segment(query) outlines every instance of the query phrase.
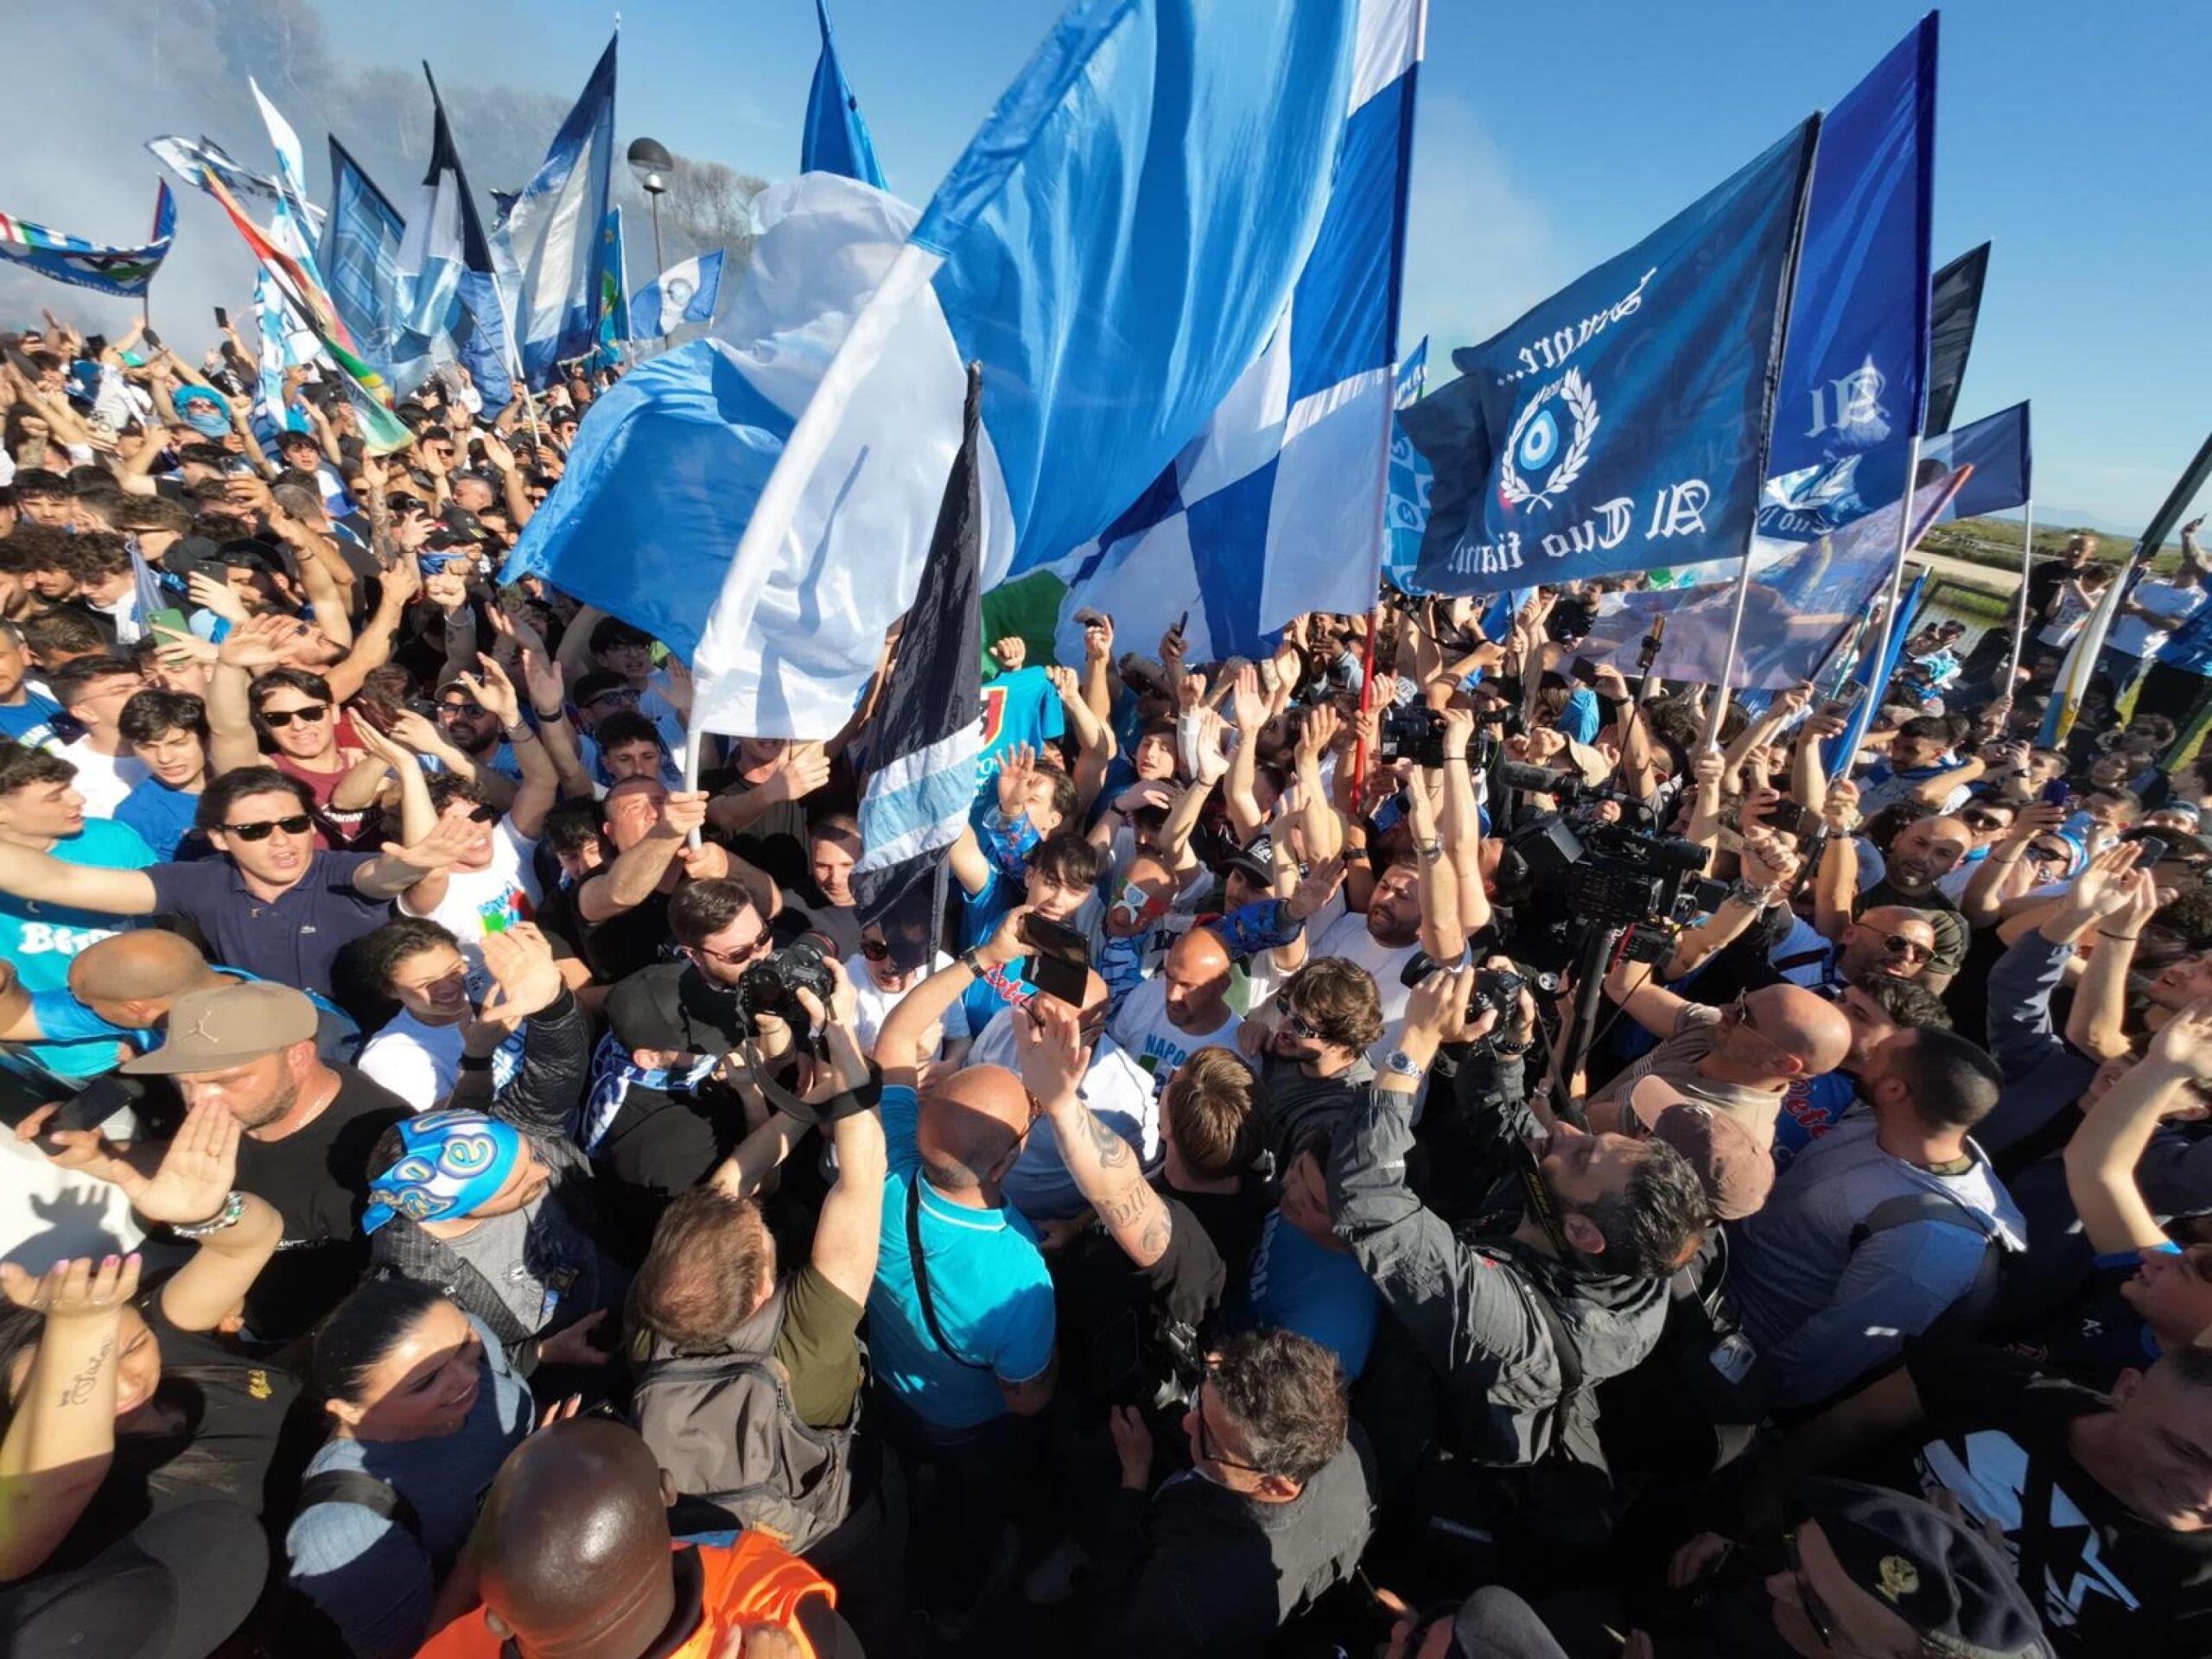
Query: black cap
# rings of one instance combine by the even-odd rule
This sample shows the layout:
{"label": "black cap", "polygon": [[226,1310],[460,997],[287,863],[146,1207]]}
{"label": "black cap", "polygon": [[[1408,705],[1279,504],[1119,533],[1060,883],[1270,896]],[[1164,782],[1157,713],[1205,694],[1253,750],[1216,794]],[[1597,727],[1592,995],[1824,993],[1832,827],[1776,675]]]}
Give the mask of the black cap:
{"label": "black cap", "polygon": [[1889,1608],[1945,1654],[1967,1659],[2048,1659],[2054,1652],[2008,1559],[1979,1534],[1919,1499],[1894,1491],[1849,1481],[1821,1478],[1799,1489],[1808,1521],[1816,1522],[1850,1580]]}
{"label": "black cap", "polygon": [[474,541],[481,538],[482,533],[480,523],[474,512],[449,501],[438,517],[448,531]]}
{"label": "black cap", "polygon": [[209,562],[217,564],[249,569],[271,573],[281,573],[284,569],[283,555],[275,544],[257,538],[240,537],[224,543],[216,550]]}
{"label": "black cap", "polygon": [[1250,843],[1235,853],[1226,861],[1226,868],[1240,871],[1262,888],[1271,887],[1274,874],[1272,836],[1262,834],[1255,837]]}
{"label": "black cap", "polygon": [[474,552],[478,545],[477,537],[449,526],[432,531],[423,544],[426,551],[442,552],[459,550]]}

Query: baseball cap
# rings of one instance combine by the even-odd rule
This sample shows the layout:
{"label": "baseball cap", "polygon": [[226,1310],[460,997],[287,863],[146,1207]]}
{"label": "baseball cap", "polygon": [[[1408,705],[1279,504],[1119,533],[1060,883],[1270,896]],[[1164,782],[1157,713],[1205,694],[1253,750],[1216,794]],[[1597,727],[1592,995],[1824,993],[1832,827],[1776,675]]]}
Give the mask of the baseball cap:
{"label": "baseball cap", "polygon": [[1648,1075],[1633,1084],[1625,1100],[1629,1117],[1649,1136],[1674,1147],[1695,1169],[1717,1219],[1740,1219],[1761,1209],[1777,1178],[1772,1155],[1743,1124],[1705,1103],[1690,1098],[1656,1075]]}
{"label": "baseball cap", "polygon": [[2054,1652],[2009,1560],[1982,1536],[1916,1497],[1853,1481],[1824,1478],[1807,1482],[1799,1491],[1808,1521],[1815,1522],[1851,1581],[1896,1612],[1936,1650],[1964,1659],[2045,1659]]}
{"label": "baseball cap", "polygon": [[185,993],[171,1005],[163,1043],[151,1052],[124,1063],[121,1070],[131,1075],[168,1075],[215,1071],[255,1060],[317,1036],[318,1019],[313,1002],[300,990],[266,981],[217,986]]}
{"label": "baseball cap", "polygon": [[1262,888],[1271,887],[1274,872],[1274,852],[1271,836],[1262,834],[1255,838],[1250,844],[1237,850],[1226,860],[1224,870],[1238,870]]}

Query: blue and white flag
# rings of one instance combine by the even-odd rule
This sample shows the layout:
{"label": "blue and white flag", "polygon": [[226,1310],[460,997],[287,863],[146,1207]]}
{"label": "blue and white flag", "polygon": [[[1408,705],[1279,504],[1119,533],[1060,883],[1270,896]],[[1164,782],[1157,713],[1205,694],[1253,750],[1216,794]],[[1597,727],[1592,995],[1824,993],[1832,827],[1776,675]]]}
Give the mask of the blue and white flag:
{"label": "blue and white flag", "polygon": [[1924,420],[1929,320],[1929,257],[1937,35],[1936,16],[1931,12],[1827,114],[1821,126],[1774,421],[1767,501],[1759,516],[1762,536],[1805,542],[1903,497],[1911,441]]}
{"label": "blue and white flag", "polygon": [[[843,725],[891,621],[912,601],[936,499],[959,446],[965,363],[982,362],[986,586],[1063,558],[1112,526],[1219,411],[1276,332],[1322,230],[1350,111],[1373,94],[1358,73],[1371,61],[1361,24],[1377,8],[1351,0],[1074,0],[949,174],[912,235],[836,348],[732,560],[700,646],[694,721],[709,731],[825,738]],[[1371,394],[1378,434],[1390,394],[1387,354]],[[1388,264],[1387,237],[1357,238],[1357,256]],[[1314,359],[1335,371],[1357,356],[1349,345]],[[1370,581],[1380,551],[1372,535],[1360,550]],[[1291,333],[1338,324],[1326,315],[1292,322]],[[1379,486],[1384,451],[1378,435],[1368,452]],[[1344,317],[1347,334],[1363,335],[1372,319]],[[1337,518],[1334,501],[1315,507],[1319,523]]]}
{"label": "blue and white flag", "polygon": [[[148,140],[145,147],[192,188],[204,189],[204,178],[212,173],[239,201],[253,199],[273,204],[279,199],[276,180],[247,170],[205,135],[195,140],[171,135]],[[321,211],[309,203],[304,204],[311,226],[319,227],[322,219]]]}
{"label": "blue and white flag", "polygon": [[1134,639],[1157,639],[1187,612],[1185,637],[1196,661],[1263,654],[1293,616],[1309,610],[1360,613],[1373,609],[1388,534],[1389,459],[1397,397],[1396,327],[1421,17],[1419,0],[1363,0],[1360,53],[1321,230],[1272,338],[1208,423],[1111,526],[1060,568],[1070,586],[1060,611],[1058,642],[1064,660],[1081,661],[1082,609],[1106,612]]}
{"label": "blue and white flag", "polygon": [[803,137],[801,171],[829,171],[853,178],[879,188],[887,188],[874,151],[871,134],[842,69],[824,0],[816,0],[822,46],[810,92]]}
{"label": "blue and white flag", "polygon": [[393,388],[401,397],[410,395],[441,366],[457,361],[468,370],[488,411],[512,401],[505,308],[474,195],[465,177],[435,79],[424,64],[435,108],[430,158],[397,257],[401,309],[394,354]]}
{"label": "blue and white flag", "polygon": [[[1389,538],[1384,574],[1400,592],[1413,593],[1421,544],[1427,526],[1433,471],[1403,430],[1402,423],[1393,418],[1387,526]],[[1424,337],[1400,368],[1396,408],[1401,411],[1419,399],[1425,389],[1427,339]]]}
{"label": "blue and white flag", "polygon": [[[717,592],[761,492],[846,327],[899,256],[918,216],[915,209],[840,175],[810,174],[769,188],[754,204],[760,233],[734,289],[719,337],[690,342],[635,366],[587,410],[560,480],[523,530],[501,581],[534,575],[654,636],[687,663],[696,658],[708,597]],[[800,679],[813,672],[809,630],[827,627],[868,590],[868,574],[831,571],[805,601],[813,608],[780,649]]]}
{"label": "blue and white flag", "polygon": [[1946,518],[1962,518],[2009,511],[2022,505],[2032,498],[2029,404],[2024,401],[1985,418],[1923,440],[1920,456],[1923,480],[1932,467],[1951,469],[1971,466],[1973,474],[1948,506]]}
{"label": "blue and white flag", "polygon": [[1883,640],[1877,660],[1859,662],[1853,677],[1868,690],[1859,699],[1845,734],[1824,741],[1823,752],[1832,781],[1850,772],[1885,690],[1897,667],[1929,582],[1929,570],[1925,565],[1917,568],[1900,596],[1894,625],[1885,630],[1878,619],[1861,637]]}
{"label": "blue and white flag", "polygon": [[166,181],[157,181],[156,204],[150,242],[131,248],[97,244],[0,213],[0,261],[23,264],[54,280],[118,297],[143,297],[171,245],[175,226],[175,199]]}
{"label": "blue and white flag", "polygon": [[935,869],[966,828],[976,797],[977,761],[982,750],[981,490],[978,458],[980,376],[971,372],[964,412],[964,442],[947,480],[914,601],[908,610],[870,747],[869,773],[858,814],[864,851],[851,873],[861,925],[880,922]]}
{"label": "blue and white flag", "polygon": [[1418,580],[1435,592],[1478,593],[1741,555],[1748,549],[1763,484],[1788,288],[1819,122],[1811,118],[1637,245],[1581,277],[1485,344],[1453,353],[1464,375],[1402,413],[1402,423],[1437,472]]}
{"label": "blue and white flag", "polygon": [[[1579,649],[1595,663],[1611,663],[1633,678],[1643,640],[1659,617],[1668,624],[1654,667],[1665,678],[1773,691],[1813,679],[1846,632],[1856,628],[1890,582],[1900,543],[1901,500],[1808,544],[1758,538],[1754,546],[1741,632],[1735,658],[1726,661],[1741,562],[1709,567],[1726,576],[1685,587],[1605,595],[1598,619]],[[1965,478],[1948,474],[1918,492],[1909,547],[1942,516]]]}
{"label": "blue and white flag", "polygon": [[721,249],[680,262],[637,293],[629,302],[633,339],[644,340],[664,338],[683,322],[711,323],[719,297],[725,254]]}
{"label": "blue and white flag", "polygon": [[406,233],[404,219],[334,135],[328,139],[332,178],[332,203],[320,250],[329,297],[363,359],[388,379],[392,377],[400,315],[399,251]]}
{"label": "blue and white flag", "polygon": [[307,430],[309,423],[303,411],[288,405],[283,396],[283,379],[287,370],[314,360],[319,349],[315,336],[300,327],[286,302],[281,289],[265,270],[256,273],[255,300],[259,334],[256,393],[252,414],[257,429],[270,439],[277,430]]}
{"label": "blue and white flag", "polygon": [[595,348],[601,304],[602,233],[610,200],[618,37],[611,39],[537,171],[508,211],[499,239],[516,301],[511,320],[516,349],[526,384],[542,389],[556,377],[558,365],[588,356]]}

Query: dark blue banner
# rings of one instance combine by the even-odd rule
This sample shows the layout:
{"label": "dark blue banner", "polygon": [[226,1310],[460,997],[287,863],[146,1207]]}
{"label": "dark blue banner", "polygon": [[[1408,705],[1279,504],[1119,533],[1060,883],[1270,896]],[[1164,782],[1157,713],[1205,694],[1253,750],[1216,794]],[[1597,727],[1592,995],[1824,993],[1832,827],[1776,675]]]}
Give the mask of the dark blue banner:
{"label": "dark blue banner", "polygon": [[1742,555],[1748,546],[1763,481],[1784,304],[1819,122],[1815,117],[1629,251],[1592,270],[1489,342],[1453,353],[1463,377],[1401,413],[1403,429],[1435,469],[1430,524],[1421,547],[1418,582],[1431,591],[1471,594]]}
{"label": "dark blue banner", "polygon": [[1921,454],[1923,482],[1939,467],[1951,471],[1969,465],[1974,470],[1944,513],[1947,518],[1967,518],[2012,510],[2032,498],[2029,407],[2025,401],[1923,443]]}

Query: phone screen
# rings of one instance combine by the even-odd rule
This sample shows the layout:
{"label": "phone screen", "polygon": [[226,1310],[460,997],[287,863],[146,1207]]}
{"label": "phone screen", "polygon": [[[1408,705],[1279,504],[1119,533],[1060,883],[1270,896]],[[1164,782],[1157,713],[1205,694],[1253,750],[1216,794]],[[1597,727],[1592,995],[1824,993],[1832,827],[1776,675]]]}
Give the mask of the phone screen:
{"label": "phone screen", "polygon": [[1085,963],[1040,953],[1031,957],[1027,975],[1039,992],[1071,1007],[1079,1009],[1083,1005],[1088,985],[1089,970]]}

